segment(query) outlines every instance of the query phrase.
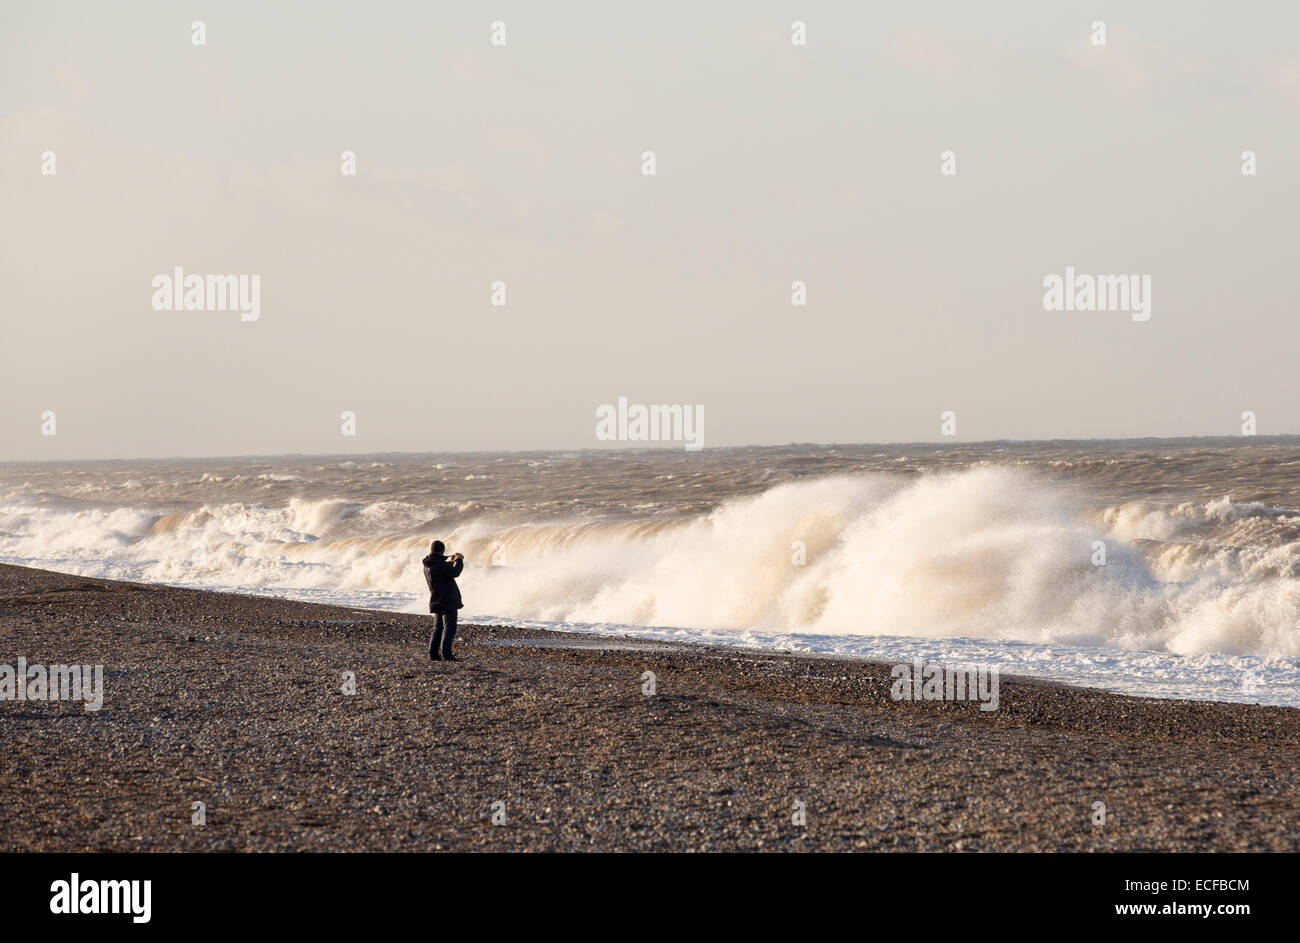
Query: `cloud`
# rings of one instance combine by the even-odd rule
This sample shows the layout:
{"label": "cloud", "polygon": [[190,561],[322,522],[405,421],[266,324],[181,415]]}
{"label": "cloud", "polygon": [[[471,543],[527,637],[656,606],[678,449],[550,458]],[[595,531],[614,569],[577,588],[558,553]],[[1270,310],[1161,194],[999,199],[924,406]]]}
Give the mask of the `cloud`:
{"label": "cloud", "polygon": [[1136,92],[1167,92],[1191,86],[1204,87],[1214,76],[1208,63],[1173,51],[1160,44],[1143,40],[1131,33],[1118,29],[1110,29],[1107,34],[1107,45],[1094,47],[1088,34],[1067,50],[1066,57],[1073,66],[1099,79],[1112,91],[1124,94]]}
{"label": "cloud", "polygon": [[[1248,72],[1231,70],[1218,60],[1185,54],[1119,29],[1109,29],[1105,46],[1093,46],[1089,32],[1081,31],[1077,42],[1058,52],[1026,50],[1007,46],[994,39],[972,37],[929,28],[904,28],[893,31],[885,47],[888,55],[897,62],[929,75],[956,93],[978,93],[992,89],[1011,90],[1052,87],[1061,93],[1094,95],[1098,88],[1120,97],[1171,95],[1250,95],[1260,83],[1249,81]],[[1291,96],[1300,97],[1300,62],[1293,58],[1274,61],[1264,84]]]}
{"label": "cloud", "polygon": [[526,133],[509,129],[494,128],[489,131],[488,140],[493,146],[505,150],[516,151],[524,154],[538,164],[545,164],[549,158],[549,152],[547,148],[532,136]]}
{"label": "cloud", "polygon": [[92,96],[92,92],[89,86],[72,70],[64,66],[60,66],[55,69],[56,77],[67,97],[76,102],[88,102]]}
{"label": "cloud", "polygon": [[626,228],[627,222],[622,216],[603,210],[598,210],[590,214],[588,224],[590,232],[600,235],[610,235],[618,233]]}
{"label": "cloud", "polygon": [[432,171],[431,176],[434,186],[438,191],[463,201],[467,206],[474,207],[477,202],[477,195],[480,189],[480,180],[476,173],[462,166],[455,165]]}
{"label": "cloud", "polygon": [[760,19],[752,24],[750,30],[751,38],[761,43],[769,44],[776,43],[789,43],[790,29],[789,25],[782,26],[770,19]]}
{"label": "cloud", "polygon": [[1033,81],[1041,68],[1040,59],[993,41],[955,34],[929,28],[898,28],[889,37],[885,46],[886,55],[901,64],[929,75],[943,84],[961,92],[976,92],[1009,84],[1016,85]]}
{"label": "cloud", "polygon": [[470,49],[451,54],[449,61],[450,70],[452,77],[458,80],[472,80],[479,77],[481,73],[481,60],[477,53]]}
{"label": "cloud", "polygon": [[1261,85],[1281,97],[1293,106],[1300,106],[1300,59],[1293,55],[1288,54],[1264,63],[1261,67]]}
{"label": "cloud", "polygon": [[960,60],[967,59],[957,48],[953,39],[929,28],[904,28],[893,31],[886,46],[886,53],[898,61],[939,74],[949,74]]}

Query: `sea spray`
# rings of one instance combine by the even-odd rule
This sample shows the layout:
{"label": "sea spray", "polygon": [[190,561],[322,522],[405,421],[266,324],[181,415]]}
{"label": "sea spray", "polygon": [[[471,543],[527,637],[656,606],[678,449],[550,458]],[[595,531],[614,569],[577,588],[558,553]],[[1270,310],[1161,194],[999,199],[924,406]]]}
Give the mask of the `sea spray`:
{"label": "sea spray", "polygon": [[967,662],[1145,694],[1300,704],[1300,488],[1300,442],[1257,438],[1247,442],[1009,443],[933,446],[843,446],[496,455],[397,455],[124,462],[100,466],[0,464],[0,560],[82,574],[275,595],[346,605],[420,611],[423,583],[417,563],[435,536],[467,554],[465,615],[590,631],[826,652],[898,663],[918,654],[945,663]]}

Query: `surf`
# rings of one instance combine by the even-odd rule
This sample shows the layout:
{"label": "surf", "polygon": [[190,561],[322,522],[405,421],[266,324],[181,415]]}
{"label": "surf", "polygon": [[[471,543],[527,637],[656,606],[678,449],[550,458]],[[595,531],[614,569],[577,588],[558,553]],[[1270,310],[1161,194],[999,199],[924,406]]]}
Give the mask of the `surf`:
{"label": "surf", "polygon": [[[432,535],[465,552],[470,565],[462,579],[469,614],[562,623],[664,626],[713,631],[986,639],[1192,654],[1300,656],[1300,587],[1295,518],[1283,509],[1222,499],[1167,508],[1136,504],[1090,507],[1070,488],[1017,469],[985,465],[957,472],[904,476],[879,473],[802,478],[724,500],[699,513],[538,509],[476,511],[472,502],[421,503],[292,497],[280,505],[241,501],[204,504],[187,511],[10,504],[0,506],[0,557],[82,573],[256,592],[352,593],[416,599],[418,557]],[[1107,548],[1105,566],[1093,565],[1093,546],[1100,540]],[[1225,528],[1241,542],[1220,546],[1212,539]]]}

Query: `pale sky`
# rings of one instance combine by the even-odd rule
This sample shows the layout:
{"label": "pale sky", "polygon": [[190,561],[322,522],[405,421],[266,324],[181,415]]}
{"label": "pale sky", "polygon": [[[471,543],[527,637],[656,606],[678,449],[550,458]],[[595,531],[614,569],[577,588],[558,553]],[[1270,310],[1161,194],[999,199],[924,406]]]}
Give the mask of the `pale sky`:
{"label": "pale sky", "polygon": [[[940,440],[940,413],[955,411],[959,440],[1238,434],[1243,409],[1257,413],[1259,434],[1300,433],[1295,227],[1300,195],[1300,5],[1291,2],[721,3],[74,3],[0,3],[0,305],[0,460],[595,447],[596,406],[617,401],[704,405],[706,445]],[[1139,324],[1122,312],[1045,312],[1042,279],[1065,271],[1151,275],[1152,318]],[[244,323],[237,312],[153,310],[151,279],[178,266],[190,273],[260,275],[261,319]],[[357,436],[340,434],[342,411],[356,411]],[[792,21],[807,23],[807,46],[790,44]],[[657,176],[641,175],[642,151],[656,151]],[[792,281],[807,283],[807,306],[791,305]],[[357,176],[340,174],[343,151],[356,152]],[[495,280],[507,283],[507,306],[490,305]],[[1244,150],[1257,153],[1257,176],[1241,175]],[[943,151],[956,153],[956,176],[939,173]],[[57,435],[41,435],[44,411],[56,412]],[[207,45],[191,44],[192,21],[204,21]],[[492,22],[505,22],[506,45],[491,45]],[[42,152],[56,152],[56,174],[42,175]],[[1093,22],[1106,23],[1106,46],[1092,45]]]}

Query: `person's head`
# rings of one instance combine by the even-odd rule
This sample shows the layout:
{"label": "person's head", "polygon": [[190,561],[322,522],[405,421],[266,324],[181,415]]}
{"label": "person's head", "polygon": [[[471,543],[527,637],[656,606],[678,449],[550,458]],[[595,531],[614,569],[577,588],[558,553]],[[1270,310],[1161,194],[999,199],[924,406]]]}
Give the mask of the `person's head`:
{"label": "person's head", "polygon": [[445,551],[445,544],[440,540],[434,540],[431,545],[431,552],[435,555],[443,555]]}

